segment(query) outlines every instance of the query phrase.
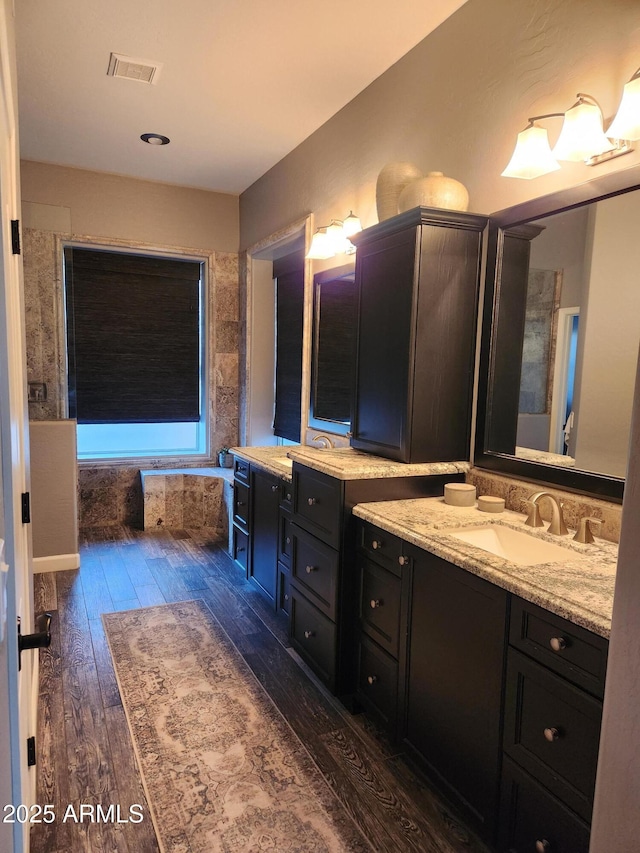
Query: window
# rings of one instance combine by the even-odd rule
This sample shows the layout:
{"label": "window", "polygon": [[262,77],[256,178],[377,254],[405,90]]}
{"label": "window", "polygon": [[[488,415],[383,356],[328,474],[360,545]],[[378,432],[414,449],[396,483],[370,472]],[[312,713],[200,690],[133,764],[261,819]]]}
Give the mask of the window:
{"label": "window", "polygon": [[203,334],[203,265],[200,261],[72,247],[64,249],[69,409],[69,415],[78,421],[78,458],[104,458],[205,453],[206,447]]}

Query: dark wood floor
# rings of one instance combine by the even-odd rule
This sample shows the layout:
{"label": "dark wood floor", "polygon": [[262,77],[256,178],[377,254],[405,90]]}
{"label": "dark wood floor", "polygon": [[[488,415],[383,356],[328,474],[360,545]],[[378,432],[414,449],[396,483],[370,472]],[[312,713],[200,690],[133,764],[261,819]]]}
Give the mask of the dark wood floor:
{"label": "dark wood floor", "polygon": [[[159,850],[150,819],[100,618],[102,613],[195,598],[204,600],[313,758],[326,781],[376,853],[487,853],[484,847],[468,833],[453,815],[365,715],[351,715],[310,676],[288,648],[287,623],[275,614],[220,547],[209,543],[201,531],[163,531],[148,533],[119,528],[86,531],[81,548],[81,570],[35,575],[35,610],[53,613],[53,640],[50,649],[41,651],[38,751],[38,803],[54,805],[57,818],[54,823],[32,828],[32,853],[155,853]],[[73,804],[77,813],[79,804],[119,805],[123,819],[132,803],[144,804],[146,817],[142,823],[76,823],[72,815],[65,823],[62,819],[68,804]]]}

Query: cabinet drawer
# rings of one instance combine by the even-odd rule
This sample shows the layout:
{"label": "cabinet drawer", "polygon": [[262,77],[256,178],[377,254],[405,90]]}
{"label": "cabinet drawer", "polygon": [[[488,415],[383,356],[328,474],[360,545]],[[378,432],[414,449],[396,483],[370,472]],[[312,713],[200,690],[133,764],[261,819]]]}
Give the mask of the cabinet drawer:
{"label": "cabinet drawer", "polygon": [[249,483],[250,469],[250,464],[246,461],[240,458],[234,457],[234,478],[242,481],[248,484]]}
{"label": "cabinet drawer", "polygon": [[337,548],[340,541],[340,529],[342,506],[342,491],[340,481],[294,463],[293,470],[295,522],[331,546]]}
{"label": "cabinet drawer", "polygon": [[513,598],[510,625],[510,644],[583,688],[602,698],[604,690],[608,644],[606,640],[564,619],[527,602]]}
{"label": "cabinet drawer", "polygon": [[291,568],[293,584],[298,588],[332,619],[336,617],[336,587],[338,567],[338,552],[328,546],[292,523],[290,527],[292,541]]}
{"label": "cabinet drawer", "polygon": [[362,630],[375,640],[387,652],[397,659],[399,642],[401,590],[401,578],[360,556],[360,617]]}
{"label": "cabinet drawer", "polygon": [[279,562],[278,565],[278,605],[279,609],[288,615],[290,611],[290,573],[288,568]]}
{"label": "cabinet drawer", "polygon": [[290,627],[292,644],[312,668],[331,689],[333,690],[335,675],[336,637],[336,625],[321,612],[293,587],[291,587],[290,594],[291,609],[290,614],[291,622]]}
{"label": "cabinet drawer", "polygon": [[290,514],[281,510],[279,517],[278,557],[279,561],[290,567],[292,546],[291,518]]}
{"label": "cabinet drawer", "polygon": [[248,486],[236,481],[234,484],[233,507],[233,522],[247,532],[249,528],[249,508],[250,490]]}
{"label": "cabinet drawer", "polygon": [[402,549],[403,543],[401,539],[366,522],[360,522],[359,526],[358,541],[359,548],[368,556],[397,575],[401,575],[401,565],[399,560],[403,553]]}
{"label": "cabinet drawer", "polygon": [[517,652],[509,650],[507,673],[504,748],[507,753],[585,820],[590,821],[592,809],[602,711],[600,702]]}
{"label": "cabinet drawer", "polygon": [[365,707],[378,715],[390,730],[395,728],[397,708],[398,684],[398,663],[364,635],[361,635],[358,659],[358,696]]}
{"label": "cabinet drawer", "polygon": [[234,525],[233,527],[232,542],[232,552],[233,558],[246,572],[248,563],[248,534]]}
{"label": "cabinet drawer", "polygon": [[541,850],[550,853],[588,853],[590,832],[588,826],[531,777],[505,757],[503,768],[499,827],[500,831],[498,850],[502,853],[534,853]]}

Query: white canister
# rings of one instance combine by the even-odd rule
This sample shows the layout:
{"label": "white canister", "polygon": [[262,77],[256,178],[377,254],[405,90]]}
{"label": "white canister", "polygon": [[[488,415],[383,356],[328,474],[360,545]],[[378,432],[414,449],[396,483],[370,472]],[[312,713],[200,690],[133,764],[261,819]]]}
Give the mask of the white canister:
{"label": "white canister", "polygon": [[475,505],[476,495],[476,488],[474,485],[465,483],[450,483],[444,485],[444,499],[445,503],[452,506],[465,507],[471,507]]}

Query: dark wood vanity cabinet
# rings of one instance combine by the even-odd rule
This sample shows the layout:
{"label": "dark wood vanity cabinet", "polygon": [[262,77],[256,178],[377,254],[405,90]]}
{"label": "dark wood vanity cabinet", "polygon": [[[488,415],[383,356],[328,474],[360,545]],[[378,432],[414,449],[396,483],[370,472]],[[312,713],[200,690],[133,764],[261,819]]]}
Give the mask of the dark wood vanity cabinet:
{"label": "dark wood vanity cabinet", "polygon": [[235,459],[232,545],[233,558],[244,571],[248,580],[253,583],[274,608],[289,613],[289,562],[288,551],[290,547],[291,485],[282,479],[240,459]]}
{"label": "dark wood vanity cabinet", "polygon": [[534,605],[514,597],[511,616],[505,698],[504,747],[498,846],[500,853],[525,853],[531,849],[562,853],[588,853],[590,824],[595,783],[608,644],[606,640]]}
{"label": "dark wood vanity cabinet", "polygon": [[360,232],[353,240],[357,243],[356,280],[358,322],[352,446],[403,462],[451,461],[468,458],[471,426],[471,407],[482,238],[488,220],[483,216],[419,207]]}
{"label": "dark wood vanity cabinet", "polygon": [[499,853],[588,853],[590,820],[592,811],[608,643],[605,639],[512,595],[501,588],[364,521],[358,520],[359,624],[357,666],[357,699],[415,759],[449,799],[458,805],[472,827]]}

